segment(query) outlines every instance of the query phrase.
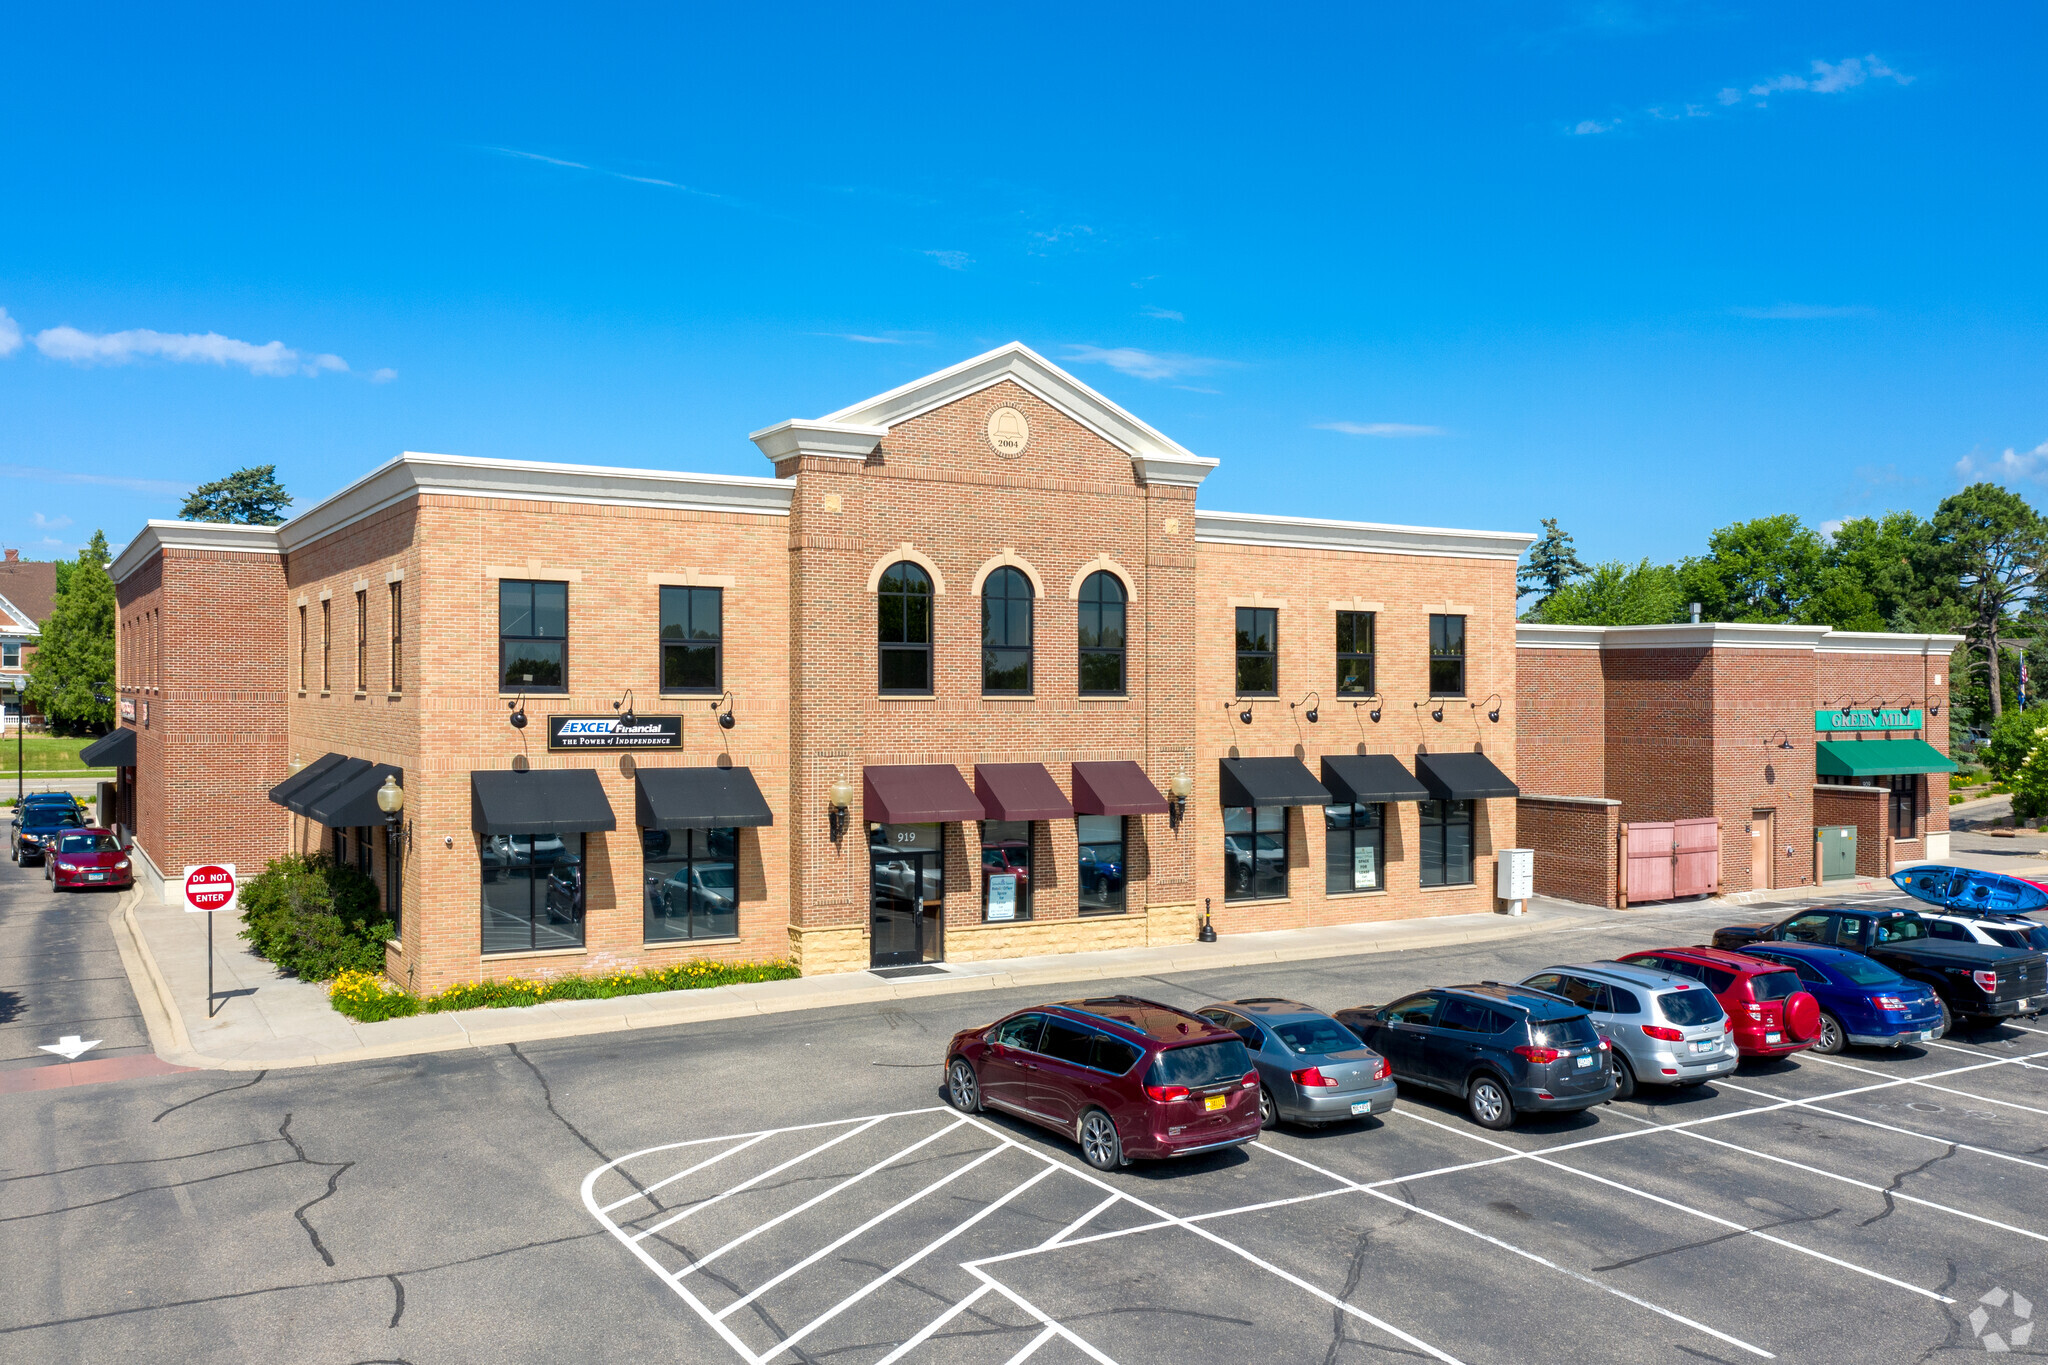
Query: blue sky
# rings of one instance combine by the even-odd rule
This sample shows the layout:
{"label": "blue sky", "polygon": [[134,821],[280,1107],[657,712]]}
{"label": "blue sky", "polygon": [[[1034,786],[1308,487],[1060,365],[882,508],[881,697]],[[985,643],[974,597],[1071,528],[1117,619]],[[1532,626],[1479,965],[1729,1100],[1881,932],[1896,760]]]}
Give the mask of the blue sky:
{"label": "blue sky", "polygon": [[1610,4],[1573,5],[1028,7],[303,7],[13,6],[8,22],[9,109],[0,144],[0,543],[49,558],[103,527],[116,545],[201,479],[271,461],[303,507],[403,449],[766,474],[745,433],[790,416],[815,416],[1009,340],[1022,339],[1221,467],[1202,494],[1210,507],[1509,530],[1557,516],[1589,558],[1678,557],[1726,521],[1790,510],[1816,524],[1896,506],[1925,511],[1970,477],[1998,477],[2039,500],[2048,471],[2041,11],[2037,6]]}

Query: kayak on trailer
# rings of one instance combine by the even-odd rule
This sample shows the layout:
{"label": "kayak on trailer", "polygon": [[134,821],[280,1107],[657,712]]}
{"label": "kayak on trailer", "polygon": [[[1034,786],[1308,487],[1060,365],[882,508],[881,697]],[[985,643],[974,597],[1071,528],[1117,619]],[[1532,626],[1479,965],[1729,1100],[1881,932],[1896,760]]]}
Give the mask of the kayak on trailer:
{"label": "kayak on trailer", "polygon": [[2023,914],[2048,908],[2048,890],[2034,882],[1999,873],[1950,866],[1925,865],[1908,868],[1892,874],[1891,880],[1898,888],[1917,899],[1952,910],[1974,910],[1994,913]]}

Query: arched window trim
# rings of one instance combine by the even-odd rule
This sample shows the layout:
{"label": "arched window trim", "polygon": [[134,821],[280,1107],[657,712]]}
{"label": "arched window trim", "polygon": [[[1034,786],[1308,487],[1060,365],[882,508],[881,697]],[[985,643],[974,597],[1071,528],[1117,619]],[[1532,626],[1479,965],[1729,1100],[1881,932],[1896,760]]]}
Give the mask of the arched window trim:
{"label": "arched window trim", "polygon": [[[983,696],[1027,696],[1033,693],[1034,678],[1035,612],[1038,596],[1031,578],[1020,566],[1002,564],[989,573],[982,582],[983,626]],[[992,686],[992,677],[1005,676],[1012,679],[1021,665],[1021,686]],[[1022,641],[1016,639],[1014,604],[1023,601]],[[1003,603],[1003,616],[991,619],[990,603]]]}
{"label": "arched window trim", "polygon": [[[1130,596],[1128,583],[1118,574],[1108,569],[1097,569],[1089,573],[1076,588],[1077,635],[1077,685],[1081,696],[1107,697],[1128,695],[1128,611]],[[1096,630],[1101,630],[1100,608],[1106,605],[1099,597],[1091,601],[1086,595],[1097,579],[1116,586],[1120,593],[1118,646],[1088,645],[1085,632],[1092,607],[1096,609]],[[1089,687],[1091,658],[1098,661],[1113,655],[1115,659],[1116,687]]]}
{"label": "arched window trim", "polygon": [[[891,562],[875,575],[877,610],[877,690],[882,695],[928,696],[935,692],[934,621],[934,600],[937,594],[935,581],[925,566],[912,559],[902,559]],[[921,655],[923,666],[923,684],[919,686],[890,686],[890,663],[899,662]],[[883,591],[883,580],[900,568],[910,568],[923,580],[928,591],[924,593]],[[885,618],[891,599],[900,602],[902,639],[890,640]],[[922,640],[915,638],[919,633],[911,605],[922,598]]]}

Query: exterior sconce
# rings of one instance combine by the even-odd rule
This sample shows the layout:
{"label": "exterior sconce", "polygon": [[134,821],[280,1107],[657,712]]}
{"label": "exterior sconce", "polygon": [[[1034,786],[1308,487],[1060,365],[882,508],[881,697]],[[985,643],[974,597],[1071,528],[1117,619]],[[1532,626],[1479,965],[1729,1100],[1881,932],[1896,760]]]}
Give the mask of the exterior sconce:
{"label": "exterior sconce", "polygon": [[[1440,723],[1444,720],[1445,699],[1436,699],[1435,704],[1430,710],[1430,714],[1433,721]],[[1417,708],[1422,708],[1428,706],[1427,702],[1418,701],[1412,704]]]}
{"label": "exterior sconce", "polygon": [[1781,728],[1773,731],[1773,737],[1785,736],[1772,746],[1771,741],[1767,740],[1767,746],[1774,747],[1783,750],[1791,750],[1795,747],[1791,742],[1786,731]]}
{"label": "exterior sconce", "polygon": [[620,699],[612,704],[615,712],[621,722],[629,725],[633,723],[635,718],[633,691],[628,687]]}
{"label": "exterior sconce", "polygon": [[842,779],[833,783],[828,790],[828,808],[830,824],[830,839],[836,844],[840,842],[846,831],[850,817],[850,806],[855,793],[850,782]]}
{"label": "exterior sconce", "polygon": [[[1370,700],[1373,709],[1368,713],[1368,718],[1375,724],[1380,722],[1383,714],[1384,698],[1375,694]],[[1359,708],[1368,704],[1368,701],[1355,701],[1350,704],[1355,711]]]}
{"label": "exterior sconce", "polygon": [[1928,707],[1929,714],[1934,717],[1938,717],[1942,709],[1940,703],[1931,703]]}
{"label": "exterior sconce", "polygon": [[[729,689],[716,701],[710,704],[712,711],[721,713],[717,716],[719,727],[730,730],[737,724],[733,709],[737,699]],[[847,801],[850,805],[850,795]]]}
{"label": "exterior sconce", "polygon": [[1320,703],[1320,697],[1319,692],[1313,690],[1300,701],[1290,704],[1290,710],[1305,706],[1311,697],[1315,698],[1316,704],[1307,708],[1305,712],[1305,717],[1309,723],[1314,724],[1318,722],[1318,714]]}
{"label": "exterior sconce", "polygon": [[508,703],[508,709],[511,713],[508,718],[510,725],[516,730],[523,730],[527,724],[527,717],[525,711],[523,694],[516,701]]}
{"label": "exterior sconce", "polygon": [[[1493,702],[1487,716],[1488,720],[1493,723],[1499,723],[1503,702],[1500,694],[1495,693],[1485,700]],[[1486,701],[1470,703],[1471,709],[1478,709],[1486,704]]]}
{"label": "exterior sconce", "polygon": [[1845,718],[1849,716],[1853,708],[1852,702],[1845,702],[1839,708],[1839,714]]}
{"label": "exterior sconce", "polygon": [[1187,801],[1193,790],[1193,781],[1190,775],[1184,770],[1174,775],[1169,784],[1169,812],[1170,827],[1177,830],[1183,820]]}

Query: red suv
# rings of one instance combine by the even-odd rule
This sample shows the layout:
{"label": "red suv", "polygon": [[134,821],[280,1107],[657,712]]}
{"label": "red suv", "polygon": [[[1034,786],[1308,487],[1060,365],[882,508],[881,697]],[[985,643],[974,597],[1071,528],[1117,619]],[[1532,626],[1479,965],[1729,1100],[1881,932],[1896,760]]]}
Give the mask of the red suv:
{"label": "red suv", "polygon": [[1136,1158],[1168,1158],[1240,1145],[1260,1136],[1259,1076],[1240,1037],[1193,1014],[1133,996],[1112,996],[1056,1003],[1020,1011],[983,1028],[957,1034],[947,1052],[947,1095],[954,1107],[971,1114],[990,1106],[1068,1135],[1079,1143],[1085,1160],[1098,1170],[1112,1170]]}
{"label": "red suv", "polygon": [[1694,947],[1643,951],[1626,955],[1617,960],[1682,975],[1704,983],[1717,998],[1731,1020],[1738,1053],[1741,1058],[1779,1058],[1811,1047],[1820,1035],[1820,1006],[1813,996],[1802,988],[1798,974],[1778,964],[1719,949]]}

